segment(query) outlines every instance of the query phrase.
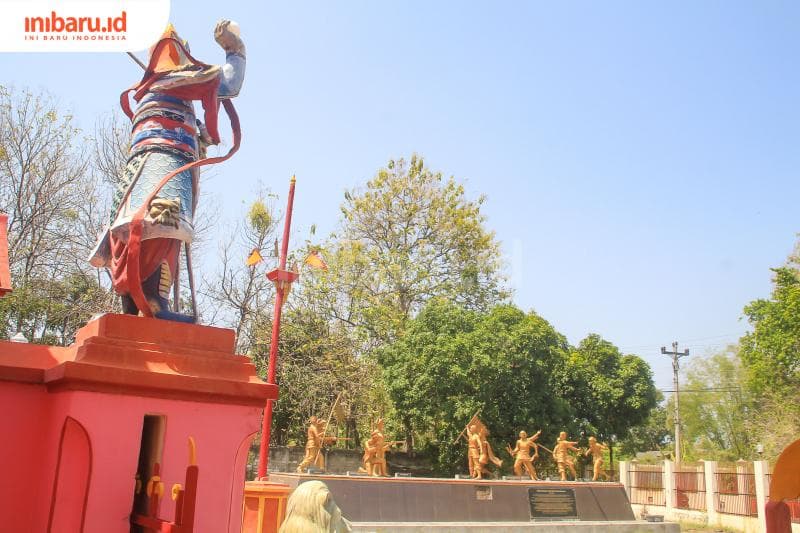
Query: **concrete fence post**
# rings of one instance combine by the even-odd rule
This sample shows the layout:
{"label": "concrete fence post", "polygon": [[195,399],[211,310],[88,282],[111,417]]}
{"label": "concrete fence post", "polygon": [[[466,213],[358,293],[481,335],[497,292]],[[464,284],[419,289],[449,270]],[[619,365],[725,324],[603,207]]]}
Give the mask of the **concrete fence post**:
{"label": "concrete fence post", "polygon": [[706,490],[706,510],[708,518],[708,523],[711,525],[718,523],[718,514],[716,508],[716,498],[718,497],[717,476],[717,461],[703,461],[704,465],[704,470]]}
{"label": "concrete fence post", "polygon": [[630,482],[629,472],[630,472],[630,461],[619,461],[619,479],[622,484],[627,495],[629,500],[631,499]]}
{"label": "concrete fence post", "polygon": [[762,531],[766,531],[766,525],[765,506],[769,496],[769,465],[767,461],[754,461],[754,478],[758,516],[759,528]]}
{"label": "concrete fence post", "polygon": [[673,510],[676,506],[675,496],[676,496],[675,486],[676,480],[675,473],[675,463],[669,460],[665,460],[663,466],[663,485],[665,493],[665,503],[666,511],[669,512]]}

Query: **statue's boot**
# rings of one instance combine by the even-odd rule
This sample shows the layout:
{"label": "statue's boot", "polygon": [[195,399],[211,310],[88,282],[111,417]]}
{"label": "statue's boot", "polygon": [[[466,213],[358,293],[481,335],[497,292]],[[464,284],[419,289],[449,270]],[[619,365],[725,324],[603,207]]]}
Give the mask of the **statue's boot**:
{"label": "statue's boot", "polygon": [[[172,285],[172,276],[166,262],[163,262],[142,284],[143,293],[149,304],[154,317],[165,320],[186,323],[196,323],[195,317],[174,312],[169,310],[169,303],[167,296]],[[135,303],[129,294],[124,294],[122,298],[123,311],[127,314],[138,314],[139,310]]]}

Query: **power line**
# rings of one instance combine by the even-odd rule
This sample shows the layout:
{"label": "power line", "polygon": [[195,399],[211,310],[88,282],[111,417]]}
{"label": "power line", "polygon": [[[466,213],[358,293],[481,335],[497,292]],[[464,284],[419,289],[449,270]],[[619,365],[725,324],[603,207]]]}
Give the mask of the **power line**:
{"label": "power line", "polygon": [[[729,337],[734,337],[738,339],[744,335],[744,333],[728,333],[726,334],[716,335],[689,339],[685,339],[682,341],[686,344],[709,340],[718,339]],[[651,343],[649,344],[645,344],[621,346],[618,348],[621,350],[646,349],[658,349],[659,345],[656,343]],[[700,347],[721,346],[729,344],[725,342],[718,342],[716,343],[711,343],[698,346]]]}

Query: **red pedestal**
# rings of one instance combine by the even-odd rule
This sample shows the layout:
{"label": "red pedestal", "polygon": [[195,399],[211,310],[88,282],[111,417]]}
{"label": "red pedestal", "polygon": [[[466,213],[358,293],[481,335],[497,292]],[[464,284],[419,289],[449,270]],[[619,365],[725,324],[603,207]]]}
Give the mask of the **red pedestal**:
{"label": "red pedestal", "polygon": [[246,483],[243,513],[242,533],[277,533],[285,517],[288,497],[292,490],[287,484],[277,483],[266,481],[250,481]]}
{"label": "red pedestal", "polygon": [[251,440],[259,428],[265,400],[277,398],[277,387],[260,381],[248,357],[234,355],[234,334],[229,330],[120,315],[103,315],[80,330],[75,345],[67,348],[0,342],[0,419],[5,435],[0,441],[0,465],[4,478],[0,486],[0,531],[42,531],[129,532],[144,436],[146,452],[159,459],[165,495],[160,505],[159,518],[172,520],[176,505],[169,496],[173,483],[183,483],[188,463],[187,440],[195,438],[199,471],[194,531],[212,533],[240,531],[246,460]]}

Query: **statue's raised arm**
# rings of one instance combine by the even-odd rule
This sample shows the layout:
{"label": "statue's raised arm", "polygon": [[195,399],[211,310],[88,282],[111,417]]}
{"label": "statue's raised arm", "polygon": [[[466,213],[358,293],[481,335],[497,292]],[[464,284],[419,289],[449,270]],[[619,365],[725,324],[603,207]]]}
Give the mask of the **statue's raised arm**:
{"label": "statue's raised arm", "polygon": [[220,98],[232,98],[238,96],[244,80],[246,61],[246,48],[241,38],[238,25],[228,20],[222,20],[216,24],[214,32],[215,41],[226,51],[226,63],[222,68],[222,78],[218,94]]}

